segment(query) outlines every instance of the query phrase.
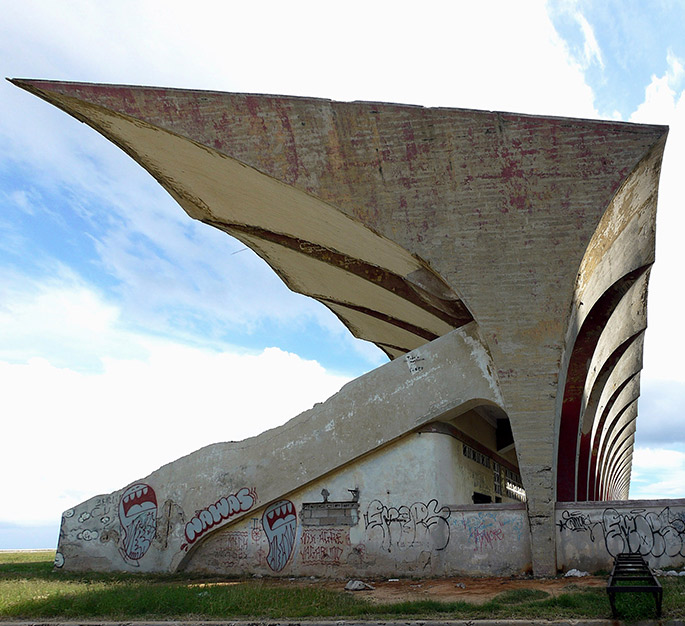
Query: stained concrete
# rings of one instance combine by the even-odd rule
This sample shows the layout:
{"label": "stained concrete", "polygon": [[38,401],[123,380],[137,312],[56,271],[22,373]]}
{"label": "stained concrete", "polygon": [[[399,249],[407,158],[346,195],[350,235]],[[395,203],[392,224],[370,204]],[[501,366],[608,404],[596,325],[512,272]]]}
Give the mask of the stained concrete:
{"label": "stained concrete", "polygon": [[[533,568],[538,576],[555,572],[555,500],[588,498],[587,481],[600,480],[602,495],[625,495],[630,471],[630,439],[624,439],[600,477],[589,477],[597,408],[626,331],[644,329],[646,283],[654,255],[655,214],[660,166],[667,131],[666,127],[465,110],[183,90],[38,81],[13,81],[95,128],[131,155],[167,189],[189,215],[233,235],[260,254],[293,289],[320,299],[359,337],[373,341],[393,359],[476,323],[480,347],[493,365],[489,382],[510,422],[527,501]],[[282,488],[281,495],[312,474],[309,458]],[[293,441],[313,440],[306,423],[290,432]],[[182,485],[202,493],[206,488],[184,477]],[[385,440],[368,437],[364,444],[369,451]],[[174,566],[166,557],[152,567]],[[328,472],[341,460],[333,453]],[[368,389],[368,398],[384,388]]]}

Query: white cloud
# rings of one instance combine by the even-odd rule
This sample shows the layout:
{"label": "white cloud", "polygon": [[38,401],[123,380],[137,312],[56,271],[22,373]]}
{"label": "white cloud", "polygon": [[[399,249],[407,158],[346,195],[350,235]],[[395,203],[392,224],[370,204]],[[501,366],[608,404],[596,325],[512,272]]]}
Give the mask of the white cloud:
{"label": "white cloud", "polygon": [[46,1],[27,0],[5,16],[7,58],[20,64],[23,72],[50,72],[56,78],[329,97],[342,100],[369,99],[433,105],[509,109],[523,112],[586,115],[592,111],[592,97],[579,68],[570,63],[564,46],[550,22],[542,0],[513,4],[424,2],[418,12],[414,3],[349,1],[342,12],[337,6],[313,1],[242,3],[198,2],[190,12],[185,2],[122,2],[101,8],[84,1],[58,6]]}
{"label": "white cloud", "polygon": [[665,74],[660,77],[653,75],[650,83],[645,89],[645,100],[631,116],[630,121],[642,123],[664,124],[675,120],[679,97],[676,90],[685,76],[685,69],[682,61],[671,53],[667,55],[668,68]]}
{"label": "white cloud", "polygon": [[[651,273],[649,292],[649,324],[646,335],[644,379],[685,381],[680,356],[685,349],[685,338],[675,331],[682,325],[682,311],[685,306],[685,293],[678,287],[682,282],[682,269],[685,265],[685,251],[682,245],[681,234],[685,229],[685,216],[682,193],[682,173],[685,166],[685,93],[682,89],[682,80],[685,75],[682,63],[670,54],[668,71],[661,77],[654,76],[645,91],[645,99],[629,120],[634,122],[670,125],[661,174],[657,214],[657,233],[656,262]],[[677,85],[681,85],[680,91],[675,90]]]}
{"label": "white cloud", "polygon": [[[24,332],[38,339],[43,333],[61,333],[60,341],[69,341],[77,326],[86,324],[86,343],[80,347],[102,362],[100,373],[78,371],[39,356],[20,362],[0,361],[0,380],[4,381],[0,410],[5,417],[6,445],[0,458],[0,474],[6,477],[21,475],[21,479],[4,481],[0,509],[0,521],[28,522],[57,521],[63,510],[99,492],[114,490],[170,461],[216,441],[243,439],[282,423],[336,392],[348,379],[328,373],[319,364],[272,347],[255,354],[212,351],[139,335],[117,326],[117,310],[83,285],[69,285],[61,291],[53,285],[14,304],[12,314],[23,315]],[[48,310],[56,317],[46,323],[37,313]],[[11,321],[3,317],[0,328]],[[120,356],[123,350],[136,356]]]}
{"label": "white cloud", "polygon": [[128,357],[141,354],[139,343],[116,328],[120,311],[113,305],[105,302],[102,297],[65,266],[57,266],[54,277],[47,281],[32,280],[20,273],[7,270],[0,271],[0,359],[11,362],[25,362],[29,359],[37,357],[43,358],[60,367],[69,367],[81,370],[101,369],[101,356]]}
{"label": "white cloud", "polygon": [[[667,71],[661,76],[653,76],[645,91],[645,99],[629,119],[633,122],[670,125],[661,174],[657,214],[657,234],[656,261],[650,277],[648,312],[648,327],[646,335],[640,404],[631,488],[631,498],[680,498],[685,496],[685,453],[681,450],[684,429],[683,418],[685,406],[685,376],[683,372],[681,355],[685,349],[685,338],[678,331],[682,324],[682,311],[685,306],[685,295],[680,287],[685,260],[681,234],[685,228],[685,215],[682,197],[682,173],[685,166],[685,93],[682,88],[685,75],[682,61],[669,53]],[[641,447],[640,442],[661,442],[661,447]]]}
{"label": "white cloud", "polygon": [[685,481],[685,451],[666,448],[649,448],[636,446],[634,450],[630,498],[635,499],[682,498]]}
{"label": "white cloud", "polygon": [[592,27],[584,16],[578,11],[574,11],[574,18],[579,25],[582,32],[584,41],[583,52],[583,66],[586,70],[594,61],[603,69],[604,63],[599,45],[597,41]]}

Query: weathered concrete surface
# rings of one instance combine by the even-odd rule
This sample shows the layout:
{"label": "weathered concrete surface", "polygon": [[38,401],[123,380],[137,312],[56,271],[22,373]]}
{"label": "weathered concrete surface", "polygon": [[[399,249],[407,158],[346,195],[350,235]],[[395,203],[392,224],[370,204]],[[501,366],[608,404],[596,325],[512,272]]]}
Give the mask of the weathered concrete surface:
{"label": "weathered concrete surface", "polygon": [[[38,81],[15,81],[18,85],[55,104],[107,136],[151,172],[189,214],[239,238],[265,258],[292,288],[324,301],[358,336],[372,340],[394,358],[474,319],[493,360],[505,410],[510,419],[528,502],[534,572],[541,575],[554,573],[554,500],[576,497],[581,424],[594,422],[594,415],[580,416],[584,393],[600,336],[615,333],[611,316],[622,295],[653,263],[656,198],[666,127],[369,103],[341,103],[312,99]],[[624,489],[628,453],[621,453],[610,470],[612,489]]]}
{"label": "weathered concrete surface", "polygon": [[665,500],[619,501],[559,503],[556,509],[556,521],[560,538],[557,548],[557,567],[563,571],[574,568],[591,572],[601,570],[611,571],[614,556],[622,552],[632,552],[641,554],[652,568],[668,569],[681,568],[685,563],[685,500]]}
{"label": "weathered concrete surface", "polygon": [[[225,575],[311,576],[342,577],[425,576],[477,575],[505,576],[531,572],[530,545],[524,540],[528,531],[524,504],[516,502],[487,506],[450,504],[459,498],[460,485],[474,484],[467,471],[477,470],[478,464],[464,458],[460,442],[439,433],[414,433],[389,446],[382,453],[368,456],[354,464],[326,476],[287,496],[279,507],[289,512],[281,539],[271,536],[263,522],[271,507],[256,509],[245,519],[208,536],[181,564],[185,571]],[[351,519],[335,514],[342,504],[357,504],[359,515]],[[314,523],[303,515],[303,509],[315,505],[323,523]],[[459,484],[451,479],[455,469],[463,476]],[[350,489],[357,489],[358,500],[351,503]],[[325,506],[321,494],[324,488],[331,498]]]}
{"label": "weathered concrete surface", "polygon": [[[429,422],[452,419],[480,404],[502,404],[492,372],[493,365],[479,338],[475,322],[442,337],[347,384],[326,402],[318,405],[281,426],[244,441],[214,444],[165,466],[133,485],[111,494],[93,498],[64,513],[60,532],[59,565],[68,569],[174,571],[201,540],[226,525],[247,517],[326,475],[384,447]],[[394,480],[384,490],[402,489],[402,481]],[[455,475],[449,470],[450,485]],[[432,459],[432,472],[438,471]]]}

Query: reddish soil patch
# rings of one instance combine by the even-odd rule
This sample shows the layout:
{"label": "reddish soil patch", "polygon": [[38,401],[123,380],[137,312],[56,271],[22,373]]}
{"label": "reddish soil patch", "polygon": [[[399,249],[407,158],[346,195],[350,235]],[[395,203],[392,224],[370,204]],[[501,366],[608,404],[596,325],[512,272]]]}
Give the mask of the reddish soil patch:
{"label": "reddish soil patch", "polygon": [[[448,578],[434,579],[364,580],[375,589],[348,593],[359,594],[375,603],[395,603],[412,600],[433,600],[445,602],[464,601],[475,603],[483,603],[506,591],[521,589],[531,589],[542,590],[553,596],[557,596],[567,591],[576,590],[588,587],[605,587],[606,577],[587,576],[580,578],[539,579],[525,578]],[[299,579],[288,580],[288,585],[317,586],[339,591],[344,589],[346,581]]]}

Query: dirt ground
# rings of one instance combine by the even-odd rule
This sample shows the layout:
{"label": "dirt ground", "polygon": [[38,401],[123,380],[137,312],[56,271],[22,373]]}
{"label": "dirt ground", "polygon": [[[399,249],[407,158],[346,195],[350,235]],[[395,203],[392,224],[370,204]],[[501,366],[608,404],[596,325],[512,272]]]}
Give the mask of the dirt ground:
{"label": "dirt ground", "polygon": [[[527,578],[452,578],[430,579],[401,579],[363,580],[375,588],[371,590],[346,592],[360,595],[376,603],[395,603],[410,600],[424,600],[428,599],[446,602],[457,601],[465,601],[475,603],[483,603],[505,591],[520,589],[540,589],[554,596],[564,593],[568,588],[577,590],[586,587],[606,587],[607,577],[588,576],[579,578],[537,579]],[[344,590],[347,581],[341,581],[317,579],[293,579],[287,581],[287,585],[316,586],[338,591]]]}

